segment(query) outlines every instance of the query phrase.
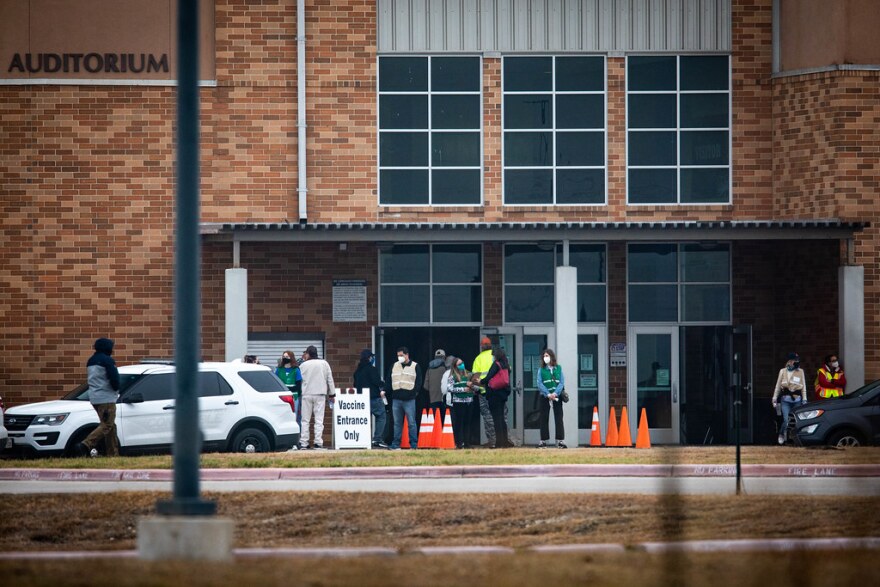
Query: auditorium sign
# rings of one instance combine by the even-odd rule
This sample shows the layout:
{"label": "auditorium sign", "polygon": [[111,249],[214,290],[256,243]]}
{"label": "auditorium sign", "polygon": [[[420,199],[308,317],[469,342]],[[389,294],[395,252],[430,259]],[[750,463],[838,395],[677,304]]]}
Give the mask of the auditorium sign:
{"label": "auditorium sign", "polygon": [[[177,0],[0,0],[0,83],[12,84],[31,83],[50,84],[74,79],[79,83],[111,83],[115,80],[124,83],[137,83],[143,80],[169,81],[176,80],[176,22]],[[200,58],[200,80],[214,79],[214,0],[199,0]]]}

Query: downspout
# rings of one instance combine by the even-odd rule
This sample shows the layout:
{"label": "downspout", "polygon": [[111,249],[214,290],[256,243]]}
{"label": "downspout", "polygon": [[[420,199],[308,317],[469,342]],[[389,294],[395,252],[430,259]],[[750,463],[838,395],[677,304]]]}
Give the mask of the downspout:
{"label": "downspout", "polygon": [[772,74],[778,74],[781,70],[781,8],[780,4],[781,0],[773,0],[772,5],[772,21],[771,25],[772,35]]}
{"label": "downspout", "polygon": [[306,179],[307,161],[306,136],[306,86],[305,47],[306,43],[305,30],[305,0],[297,0],[297,23],[296,27],[297,51],[297,124],[298,138],[297,147],[298,185],[297,189],[300,225],[307,223],[307,183]]}

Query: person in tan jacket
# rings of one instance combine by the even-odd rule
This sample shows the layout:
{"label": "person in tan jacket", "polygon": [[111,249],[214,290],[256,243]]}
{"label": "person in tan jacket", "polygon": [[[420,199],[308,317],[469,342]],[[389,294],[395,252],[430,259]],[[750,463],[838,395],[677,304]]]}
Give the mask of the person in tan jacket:
{"label": "person in tan jacket", "polygon": [[797,353],[793,352],[788,355],[786,364],[779,372],[772,399],[772,405],[775,410],[778,405],[781,409],[782,421],[778,437],[778,444],[783,445],[785,441],[785,434],[788,423],[789,415],[791,411],[807,402],[807,391],[805,374],[800,367],[800,358]]}

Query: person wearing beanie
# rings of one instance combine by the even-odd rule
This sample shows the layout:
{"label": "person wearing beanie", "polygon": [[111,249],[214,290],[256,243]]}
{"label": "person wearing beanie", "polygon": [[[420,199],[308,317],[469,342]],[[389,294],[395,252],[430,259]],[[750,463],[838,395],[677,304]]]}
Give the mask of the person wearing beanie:
{"label": "person wearing beanie", "polygon": [[353,376],[353,388],[358,389],[370,389],[370,399],[371,413],[374,417],[374,424],[372,438],[372,446],[379,448],[389,448],[384,439],[387,417],[387,401],[384,389],[385,385],[375,365],[375,356],[370,349],[363,349],[360,354],[360,359]]}
{"label": "person wearing beanie", "polygon": [[77,447],[77,452],[82,456],[97,456],[97,446],[103,439],[107,456],[118,456],[119,452],[116,426],[115,422],[116,414],[116,402],[119,396],[120,378],[115,362],[111,357],[114,344],[113,340],[105,338],[98,338],[94,344],[94,353],[87,362],[87,377],[89,388],[89,399],[98,416],[99,424]]}
{"label": "person wearing beanie", "polygon": [[428,392],[429,398],[429,402],[428,406],[431,410],[440,409],[442,415],[445,408],[444,395],[442,387],[442,377],[446,370],[446,352],[442,349],[437,349],[434,355],[434,359],[429,362],[425,375],[423,388]]}
{"label": "person wearing beanie", "polygon": [[[489,448],[495,448],[496,444],[496,435],[494,422],[486,396],[486,388],[481,386],[475,392],[479,407],[479,414],[482,416],[484,429],[487,440],[485,446]],[[481,352],[476,358],[473,363],[472,372],[477,375],[482,379],[487,375],[495,361],[491,339],[485,336],[480,340],[480,348]]]}

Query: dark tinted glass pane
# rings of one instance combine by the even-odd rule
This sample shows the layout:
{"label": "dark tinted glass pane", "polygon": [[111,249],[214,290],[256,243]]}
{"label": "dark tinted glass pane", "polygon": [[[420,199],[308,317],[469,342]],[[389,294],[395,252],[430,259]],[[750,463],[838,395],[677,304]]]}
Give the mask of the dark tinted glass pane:
{"label": "dark tinted glass pane", "polygon": [[131,390],[131,393],[140,393],[145,401],[151,401],[170,400],[174,398],[175,373],[164,373],[144,376]]}
{"label": "dark tinted glass pane", "polygon": [[421,57],[382,57],[379,61],[379,91],[427,91],[428,87],[427,80],[427,58]]}
{"label": "dark tinted glass pane", "polygon": [[432,98],[431,110],[432,114],[432,128],[439,129],[480,129],[480,118],[479,95],[438,95],[434,94]]}
{"label": "dark tinted glass pane", "polygon": [[428,170],[380,170],[380,203],[384,205],[403,204],[428,204]]}
{"label": "dark tinted glass pane", "polygon": [[259,392],[274,392],[287,391],[288,389],[272,372],[260,371],[241,371],[237,374],[250,385],[254,389]]}
{"label": "dark tinted glass pane", "polygon": [[628,321],[633,322],[674,322],[678,320],[677,307],[677,285],[630,285],[629,289],[628,308]]}
{"label": "dark tinted glass pane", "polygon": [[552,179],[553,181],[552,170],[511,170],[505,171],[504,178],[505,204],[552,204]]}
{"label": "dark tinted glass pane", "polygon": [[628,174],[628,202],[641,204],[656,203],[676,203],[677,180],[675,169],[629,169]]}
{"label": "dark tinted glass pane", "polygon": [[552,112],[552,96],[548,94],[525,94],[521,95],[508,95],[504,97],[504,129],[535,129],[552,128],[553,117]]}
{"label": "dark tinted glass pane", "polygon": [[569,254],[569,260],[570,266],[576,267],[578,276],[577,279],[578,283],[605,283],[605,247],[602,245],[570,245]]}
{"label": "dark tinted glass pane", "polygon": [[443,133],[434,133],[432,137],[432,164],[436,166],[480,166],[480,134],[473,132],[445,132]]}
{"label": "dark tinted glass pane", "polygon": [[398,283],[429,283],[429,247],[425,245],[394,245],[390,251],[380,251],[380,280],[381,284]]}
{"label": "dark tinted glass pane", "polygon": [[480,71],[480,60],[476,57],[432,57],[431,62],[431,69],[432,73],[431,84],[432,91],[479,91],[481,78]]}
{"label": "dark tinted glass pane", "polygon": [[705,169],[695,168],[681,169],[681,203],[727,203],[729,199],[729,168],[711,168]]}
{"label": "dark tinted glass pane", "polygon": [[691,322],[730,322],[730,288],[726,285],[682,285],[681,292],[682,321]]}
{"label": "dark tinted glass pane", "polygon": [[434,245],[433,250],[432,267],[433,279],[434,283],[481,283],[482,279],[481,275],[482,265],[480,245]]}
{"label": "dark tinted glass pane", "polygon": [[675,244],[639,244],[629,246],[627,259],[628,275],[628,282],[677,282],[677,250]]}
{"label": "dark tinted glass pane", "polygon": [[482,301],[481,296],[482,288],[477,286],[435,286],[433,293],[433,303],[434,309],[433,322],[482,322]]}
{"label": "dark tinted glass pane", "polygon": [[551,283],[555,282],[554,249],[544,250],[536,245],[507,245],[504,250],[504,278],[506,284],[527,283]]}
{"label": "dark tinted glass pane", "polygon": [[730,164],[729,153],[729,131],[682,131],[680,135],[681,145],[681,165],[726,165]]}
{"label": "dark tinted glass pane", "polygon": [[480,170],[432,170],[432,204],[480,204]]}
{"label": "dark tinted glass pane", "polygon": [[604,81],[605,77],[604,66],[604,59],[600,57],[556,57],[556,91],[604,91]]}
{"label": "dark tinted glass pane", "polygon": [[380,166],[392,167],[407,166],[428,166],[427,154],[428,150],[428,133],[394,133],[382,132],[380,136]]}
{"label": "dark tinted glass pane", "polygon": [[681,128],[716,128],[729,126],[729,112],[728,108],[729,94],[684,94],[680,95],[681,113]]}
{"label": "dark tinted glass pane", "polygon": [[681,72],[680,85],[680,90],[727,90],[729,86],[729,69],[727,56],[681,56],[680,61]]}
{"label": "dark tinted glass pane", "polygon": [[552,132],[517,132],[515,133],[504,133],[504,166],[549,166],[553,165],[552,152]]}
{"label": "dark tinted glass pane", "polygon": [[380,100],[380,129],[426,129],[428,125],[427,109],[428,99],[426,95],[381,95]]}
{"label": "dark tinted glass pane", "polygon": [[628,135],[628,164],[632,166],[647,166],[676,165],[676,132],[648,131],[630,131]]}
{"label": "dark tinted glass pane", "polygon": [[579,129],[583,128],[604,129],[604,112],[605,104],[603,95],[568,95],[562,94],[556,96],[556,124],[559,129]]}
{"label": "dark tinted glass pane", "polygon": [[557,193],[556,200],[557,204],[601,204],[605,201],[604,184],[605,177],[604,170],[598,169],[562,169],[557,171]]}
{"label": "dark tinted glass pane", "polygon": [[604,166],[605,162],[605,132],[556,132],[556,165],[561,166]]}
{"label": "dark tinted glass pane", "polygon": [[632,56],[627,59],[628,91],[672,90],[676,90],[676,56]]}
{"label": "dark tinted glass pane", "polygon": [[681,280],[687,282],[730,282],[730,254],[728,245],[711,245],[687,244],[682,247],[681,258]]}
{"label": "dark tinted glass pane", "polygon": [[628,128],[676,128],[676,95],[670,94],[649,94],[643,95],[638,94],[628,96]]}
{"label": "dark tinted glass pane", "polygon": [[429,286],[381,286],[381,304],[380,309],[382,322],[430,322],[430,305]]}
{"label": "dark tinted glass pane", "polygon": [[579,285],[577,297],[577,322],[606,322],[606,287],[603,285]]}
{"label": "dark tinted glass pane", "polygon": [[221,395],[220,391],[220,387],[218,379],[219,375],[215,372],[199,372],[199,396],[204,397],[217,396]]}
{"label": "dark tinted glass pane", "polygon": [[552,285],[546,286],[505,286],[505,311],[504,318],[505,322],[554,322],[554,289]]}
{"label": "dark tinted glass pane", "polygon": [[538,90],[548,91],[552,90],[552,57],[508,57],[503,60],[504,68],[504,91],[531,91]]}

